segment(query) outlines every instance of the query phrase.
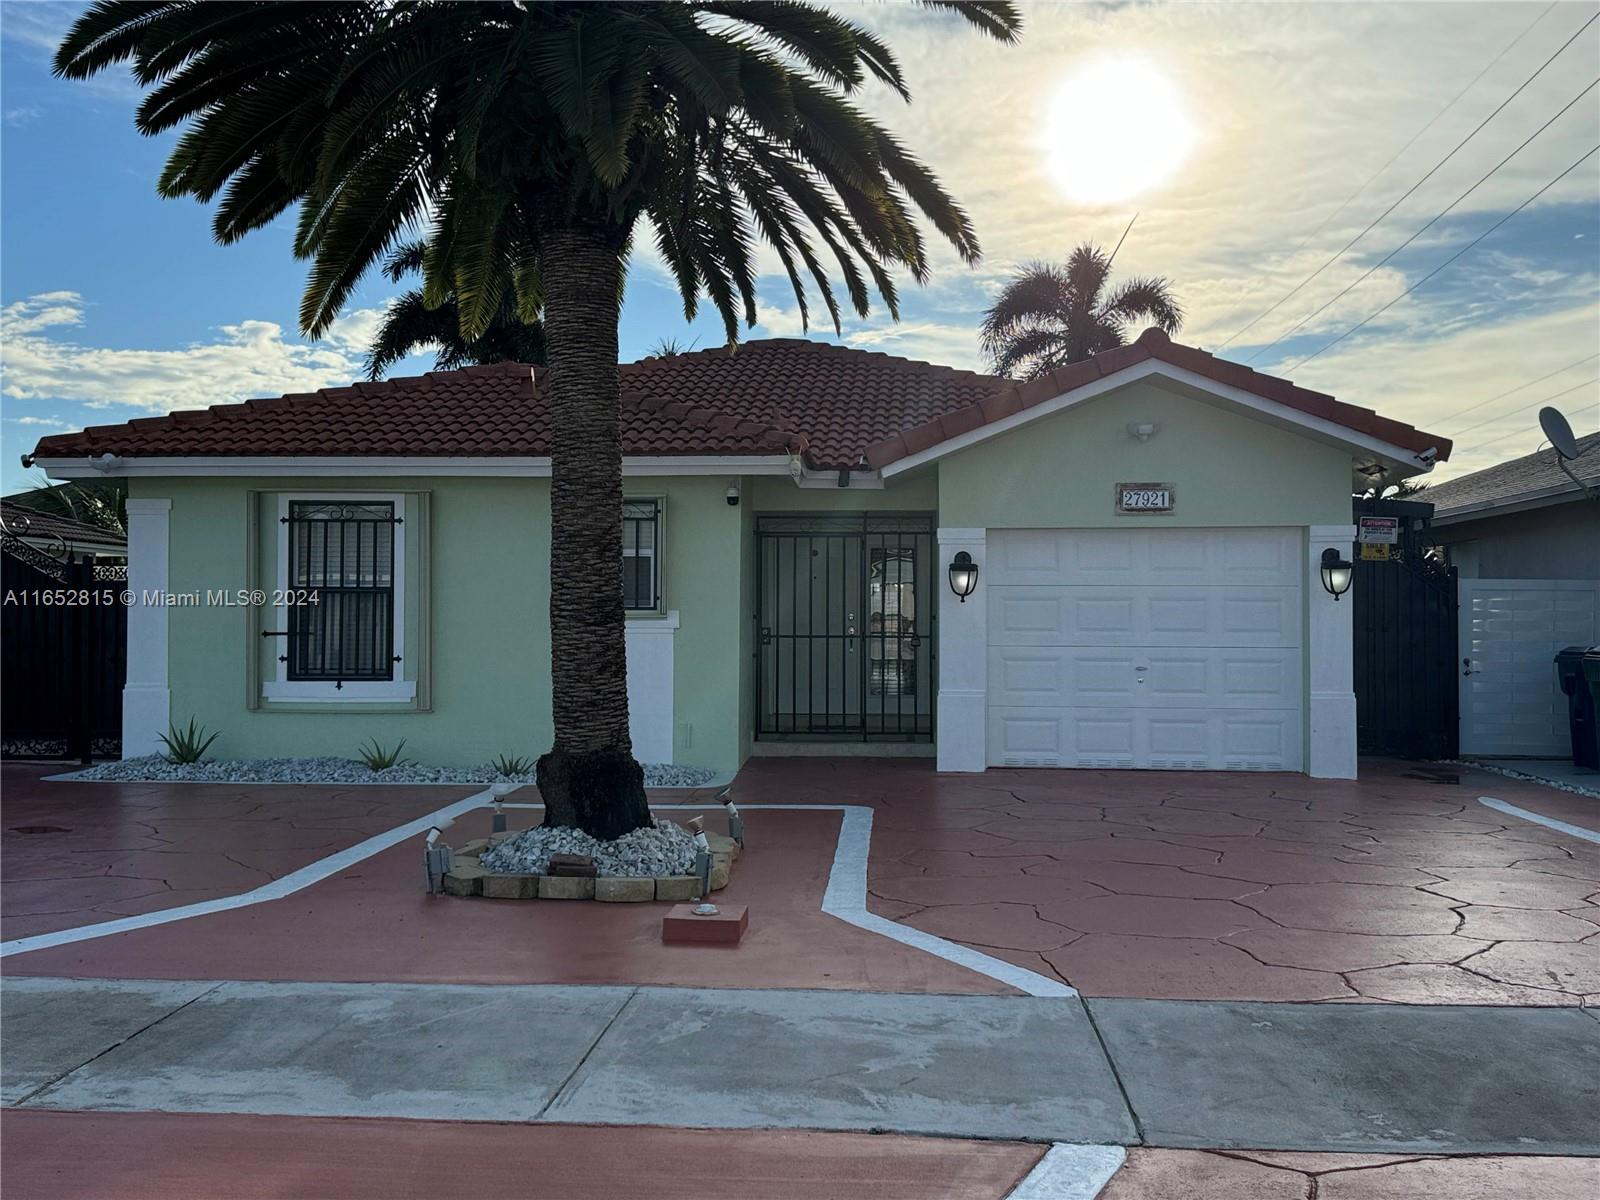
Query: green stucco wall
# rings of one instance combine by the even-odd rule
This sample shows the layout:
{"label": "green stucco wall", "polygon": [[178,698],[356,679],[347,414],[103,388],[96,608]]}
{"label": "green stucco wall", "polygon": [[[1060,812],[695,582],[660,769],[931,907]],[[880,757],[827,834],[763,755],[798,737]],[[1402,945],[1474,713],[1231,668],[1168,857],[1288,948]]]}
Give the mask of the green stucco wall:
{"label": "green stucco wall", "polygon": [[[1143,381],[991,438],[941,460],[937,466],[940,526],[960,528],[1133,527],[1348,524],[1350,520],[1350,451],[1328,445]],[[1176,490],[1176,512],[1170,515],[1118,515],[1114,508],[1114,488],[1118,482],[1169,482]],[[1129,423],[1156,422],[1159,432],[1142,444],[1127,433]]]}
{"label": "green stucco wall", "polygon": [[[264,678],[271,678],[274,651],[251,642],[254,630],[271,627],[273,614],[258,615],[235,607],[170,609],[169,672],[172,716],[181,723],[192,716],[221,734],[211,753],[220,757],[332,754],[350,756],[367,737],[388,744],[406,738],[405,754],[425,763],[471,764],[502,754],[538,755],[550,744],[548,598],[549,501],[547,480],[476,478],[281,479],[277,478],[131,479],[131,496],[171,499],[169,591],[246,587],[249,506],[254,492],[262,514],[256,586],[273,588],[276,494],[286,492],[427,492],[430,511],[430,703],[424,712],[414,705],[279,703],[248,704],[247,659],[253,645]],[[728,634],[742,622],[743,508],[726,505],[727,478],[629,479],[627,495],[665,498],[662,575],[664,607],[681,613],[675,636],[674,715],[676,760],[728,771],[742,761],[739,704],[742,662]],[[408,529],[406,647],[418,647],[418,535]],[[417,656],[408,652],[405,676],[416,678]]]}

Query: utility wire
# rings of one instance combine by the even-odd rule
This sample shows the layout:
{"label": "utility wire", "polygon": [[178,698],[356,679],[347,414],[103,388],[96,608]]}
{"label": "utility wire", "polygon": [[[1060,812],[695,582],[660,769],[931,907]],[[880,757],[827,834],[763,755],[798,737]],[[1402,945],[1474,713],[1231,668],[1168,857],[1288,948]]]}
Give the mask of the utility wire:
{"label": "utility wire", "polygon": [[1477,410],[1492,402],[1548,380],[1600,357],[1600,352],[1585,357],[1547,374],[1531,380],[1474,404],[1453,414],[1454,417],[1460,417]]}
{"label": "utility wire", "polygon": [[1276,302],[1223,342],[1219,349],[1227,346],[1291,298],[1330,266],[1388,216],[1463,148],[1491,121],[1519,95],[1600,17],[1599,12],[1591,17],[1463,139],[1364,229],[1348,242],[1337,252]]}
{"label": "utility wire", "polygon": [[[1480,449],[1495,445],[1507,440],[1512,437],[1532,432],[1525,429],[1518,429],[1496,437],[1487,441],[1480,442],[1473,448]],[[1547,397],[1545,401],[1539,402],[1542,404],[1557,398],[1568,393],[1563,392],[1551,397]],[[1596,380],[1592,380],[1588,383],[1594,383]],[[1541,446],[1544,440],[1541,440]]]}
{"label": "utility wire", "polygon": [[1285,370],[1292,370],[1317,357],[1350,336],[1434,277],[1489,236],[1600,150],[1600,145],[1596,145],[1515,208],[1398,295],[1363,320],[1317,350],[1292,364]]}
{"label": "utility wire", "polygon": [[1548,397],[1481,421],[1452,435],[1453,439],[1457,439],[1466,434],[1540,406],[1578,390],[1600,382],[1600,374]]}
{"label": "utility wire", "polygon": [[1478,189],[1557,120],[1600,84],[1598,77],[1463,193],[1364,273],[1317,309],[1303,318],[1268,344],[1256,350],[1241,361],[1249,363],[1292,335],[1371,276]]}
{"label": "utility wire", "polygon": [[1381,176],[1425,134],[1530,32],[1557,4],[1553,1],[1526,26],[1422,127],[1379,168],[1374,172],[1310,233],[1301,239],[1290,251],[1291,255],[1296,253],[1340,215]]}

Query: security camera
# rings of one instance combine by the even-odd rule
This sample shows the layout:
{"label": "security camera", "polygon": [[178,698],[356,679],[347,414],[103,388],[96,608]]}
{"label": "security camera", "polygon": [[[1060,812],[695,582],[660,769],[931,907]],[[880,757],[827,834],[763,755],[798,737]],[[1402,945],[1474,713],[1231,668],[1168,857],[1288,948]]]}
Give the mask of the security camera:
{"label": "security camera", "polygon": [[1431,466],[1435,464],[1438,458],[1438,452],[1436,447],[1430,447],[1414,455],[1418,462],[1425,466]]}
{"label": "security camera", "polygon": [[737,506],[740,501],[740,490],[738,484],[734,483],[729,486],[725,494],[726,501],[729,506]]}

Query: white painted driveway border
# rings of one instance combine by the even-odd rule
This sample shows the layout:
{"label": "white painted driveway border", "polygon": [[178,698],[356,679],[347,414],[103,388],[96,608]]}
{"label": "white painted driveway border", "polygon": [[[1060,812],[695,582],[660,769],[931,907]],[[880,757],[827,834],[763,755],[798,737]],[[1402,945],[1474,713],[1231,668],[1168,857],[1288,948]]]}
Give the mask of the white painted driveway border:
{"label": "white painted driveway border", "polygon": [[[867,873],[873,818],[872,808],[863,805],[747,804],[740,811],[762,810],[839,812],[842,816],[840,832],[820,911],[851,925],[898,942],[1007,985],[1030,996],[1072,998],[1078,991],[1059,981],[870,912],[867,907]],[[492,789],[486,789],[253,889],[236,895],[18,939],[0,943],[0,958],[172,923],[285,898],[436,826],[443,828],[465,813],[494,804]],[[717,810],[721,805],[713,802],[652,805],[653,809]],[[539,803],[503,803],[504,808],[543,809]]]}
{"label": "white painted driveway border", "polygon": [[400,826],[370,838],[249,891],[230,896],[89,925],[11,940],[0,944],[0,958],[162,925],[284,898],[413,837],[420,836],[492,801],[487,789]]}
{"label": "white painted driveway border", "polygon": [[1487,807],[1504,814],[1544,826],[1551,829],[1592,843],[1600,844],[1600,832],[1592,830],[1540,814],[1534,811],[1519,807],[1493,797],[1481,796],[1478,801]]}
{"label": "white painted driveway border", "polygon": [[1126,1161],[1126,1149],[1118,1145],[1084,1145],[1055,1143],[1008,1195],[1006,1200],[1094,1200]]}

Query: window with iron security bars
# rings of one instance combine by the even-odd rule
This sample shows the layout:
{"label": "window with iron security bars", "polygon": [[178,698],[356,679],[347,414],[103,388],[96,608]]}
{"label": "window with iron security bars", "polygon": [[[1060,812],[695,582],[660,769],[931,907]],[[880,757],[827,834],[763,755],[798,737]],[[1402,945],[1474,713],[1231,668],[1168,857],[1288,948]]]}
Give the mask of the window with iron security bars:
{"label": "window with iron security bars", "polygon": [[339,688],[345,681],[387,681],[395,678],[394,627],[394,571],[396,526],[401,523],[391,502],[290,502],[288,525],[289,589],[306,594],[307,602],[288,606],[287,680],[333,682]]}
{"label": "window with iron security bars", "polygon": [[660,543],[661,505],[660,500],[625,500],[623,515],[623,586],[625,611],[658,611],[660,604],[660,578],[658,548]]}

